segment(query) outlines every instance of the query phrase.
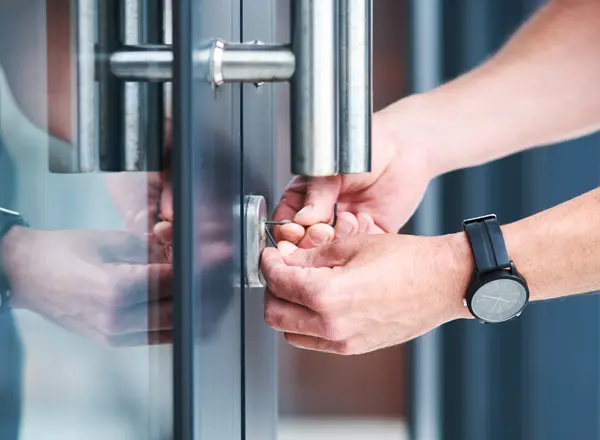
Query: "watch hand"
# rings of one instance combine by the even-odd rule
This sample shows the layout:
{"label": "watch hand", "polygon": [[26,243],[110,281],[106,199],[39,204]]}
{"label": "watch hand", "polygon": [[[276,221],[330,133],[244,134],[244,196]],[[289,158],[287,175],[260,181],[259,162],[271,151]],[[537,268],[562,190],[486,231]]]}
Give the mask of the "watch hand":
{"label": "watch hand", "polygon": [[500,297],[494,297],[487,295],[483,295],[481,296],[487,298],[492,299],[496,299],[497,301],[501,301],[507,303],[509,303],[509,301],[504,299]]}

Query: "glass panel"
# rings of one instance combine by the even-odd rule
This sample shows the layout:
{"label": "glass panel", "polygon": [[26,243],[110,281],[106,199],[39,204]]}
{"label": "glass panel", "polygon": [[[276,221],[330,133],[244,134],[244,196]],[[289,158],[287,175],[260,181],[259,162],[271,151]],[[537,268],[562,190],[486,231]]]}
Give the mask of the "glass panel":
{"label": "glass panel", "polygon": [[[268,327],[264,319],[264,289],[252,289],[246,288],[244,296],[245,332],[244,339],[245,361],[244,365],[245,389],[245,434],[247,440],[277,440],[277,369],[276,344],[277,332]],[[277,92],[286,89],[286,85],[280,84],[264,83],[260,88],[252,84],[244,84],[242,91],[243,180],[245,195],[258,194],[264,196],[267,204],[268,216],[273,212],[276,201],[273,197],[275,190],[275,167],[274,160],[275,150],[280,147],[289,151],[286,139],[278,138],[275,134],[277,124],[289,121],[285,111],[279,114],[275,112],[274,99]],[[279,0],[254,0],[250,2],[243,2],[243,16],[242,41],[281,42],[279,38],[274,39],[279,9],[286,3]],[[282,167],[289,170],[289,161]]]}
{"label": "glass panel", "polygon": [[[0,6],[0,207],[21,213],[30,228],[13,227],[2,241],[3,262],[2,269],[10,285],[12,310],[2,314],[0,329],[2,368],[0,380],[0,435],[3,440],[73,439],[162,440],[172,438],[172,374],[171,229],[172,211],[164,204],[167,174],[156,171],[121,172],[142,166],[131,154],[153,143],[163,146],[161,121],[153,138],[136,137],[128,125],[125,132],[120,114],[107,112],[109,105],[120,106],[118,86],[114,90],[115,78],[107,74],[106,58],[101,56],[94,64],[94,41],[108,47],[121,36],[117,21],[112,21],[122,2],[99,0],[106,26],[98,25],[94,1],[38,1],[4,0]],[[148,125],[141,125],[142,133],[157,128]],[[157,151],[147,150],[140,160]]]}
{"label": "glass panel", "polygon": [[230,440],[242,438],[242,354],[243,314],[240,265],[240,249],[242,197],[241,172],[241,85],[229,84],[215,90],[210,83],[194,78],[192,64],[195,45],[217,38],[227,41],[240,42],[240,0],[187,0],[174,3],[174,40],[178,48],[175,73],[177,77],[174,112],[175,130],[178,134],[174,147],[174,170],[182,184],[175,187],[175,210],[183,216],[176,219],[175,262],[181,262],[177,275],[181,277],[181,295],[189,295],[190,302],[179,302],[177,311],[182,327],[177,354],[184,356],[187,349],[193,349],[192,368],[186,369],[185,359],[176,357],[179,386],[176,401],[184,398],[179,421],[193,431],[193,436],[182,431],[183,438],[203,440]]}

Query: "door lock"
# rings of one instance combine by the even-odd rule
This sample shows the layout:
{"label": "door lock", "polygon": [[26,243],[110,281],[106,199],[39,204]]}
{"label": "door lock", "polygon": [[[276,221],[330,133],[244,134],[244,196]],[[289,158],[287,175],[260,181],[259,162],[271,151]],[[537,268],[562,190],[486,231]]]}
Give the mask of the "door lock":
{"label": "door lock", "polygon": [[244,211],[243,216],[245,224],[244,233],[244,245],[243,266],[244,282],[246,287],[255,288],[265,287],[266,283],[261,270],[261,259],[262,253],[267,245],[267,237],[266,224],[268,212],[265,197],[258,195],[250,195],[245,197],[244,202]]}

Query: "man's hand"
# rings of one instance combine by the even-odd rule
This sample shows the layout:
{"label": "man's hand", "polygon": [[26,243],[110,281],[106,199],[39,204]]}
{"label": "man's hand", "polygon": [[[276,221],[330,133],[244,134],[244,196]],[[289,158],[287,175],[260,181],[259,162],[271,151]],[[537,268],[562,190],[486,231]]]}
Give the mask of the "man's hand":
{"label": "man's hand", "polygon": [[472,263],[466,258],[456,258],[451,236],[435,237],[419,237],[388,234],[384,235],[363,235],[337,240],[331,244],[308,250],[299,249],[287,242],[280,243],[280,250],[268,248],[263,253],[262,266],[268,286],[265,308],[265,319],[270,326],[285,333],[287,341],[296,347],[342,354],[361,354],[408,341],[448,321],[469,316],[468,310],[462,305],[462,299],[472,271]]}
{"label": "man's hand", "polygon": [[290,220],[295,222],[275,229],[276,239],[289,241],[303,248],[309,248],[331,242],[334,238],[334,232],[323,224],[331,221],[334,203],[339,203],[340,214],[335,230],[335,237],[343,237],[361,232],[397,232],[412,215],[423,197],[428,183],[435,175],[427,149],[417,141],[408,139],[409,131],[398,128],[398,121],[402,121],[403,126],[411,126],[411,113],[407,112],[405,116],[399,115],[399,111],[389,112],[385,110],[374,115],[373,172],[361,175],[341,175],[333,177],[315,178],[296,177],[287,188],[274,215],[275,221]]}
{"label": "man's hand", "polygon": [[6,274],[12,290],[11,305],[16,308],[25,308],[37,313],[70,330],[109,346],[126,346],[165,343],[170,341],[172,330],[172,303],[171,296],[172,266],[168,263],[163,246],[146,242],[131,234],[114,231],[43,231],[14,227],[6,236],[3,242]]}

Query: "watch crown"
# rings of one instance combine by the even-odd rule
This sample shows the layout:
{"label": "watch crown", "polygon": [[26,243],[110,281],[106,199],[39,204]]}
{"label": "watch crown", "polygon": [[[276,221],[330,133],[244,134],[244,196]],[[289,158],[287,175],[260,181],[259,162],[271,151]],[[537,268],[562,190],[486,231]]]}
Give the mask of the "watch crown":
{"label": "watch crown", "polygon": [[463,300],[463,305],[466,306],[467,306],[467,301],[465,297]]}

